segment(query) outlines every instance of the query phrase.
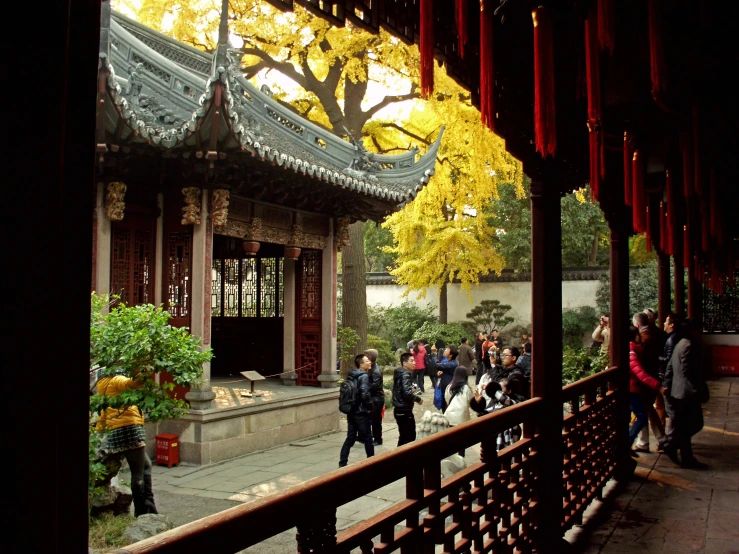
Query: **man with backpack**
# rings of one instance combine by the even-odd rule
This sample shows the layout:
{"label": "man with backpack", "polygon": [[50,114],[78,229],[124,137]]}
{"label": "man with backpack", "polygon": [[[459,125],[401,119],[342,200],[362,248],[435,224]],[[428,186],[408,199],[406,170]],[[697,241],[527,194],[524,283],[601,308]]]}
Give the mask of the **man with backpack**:
{"label": "man with backpack", "polygon": [[365,354],[359,354],[354,358],[355,368],[350,370],[346,379],[340,387],[339,402],[339,408],[341,412],[347,414],[348,429],[346,438],[340,453],[339,467],[347,466],[350,450],[358,438],[364,444],[367,457],[374,457],[374,448],[370,426],[370,415],[373,409],[373,404],[370,389],[370,382],[367,372],[371,369],[372,363]]}
{"label": "man with backpack", "polygon": [[369,349],[364,352],[370,360],[372,365],[368,373],[370,384],[370,393],[372,398],[373,408],[370,416],[373,444],[376,446],[382,445],[382,415],[385,399],[383,384],[383,375],[377,363],[378,353],[377,349]]}
{"label": "man with backpack", "polygon": [[415,369],[415,362],[413,354],[409,353],[405,353],[400,356],[401,367],[396,369],[394,373],[393,392],[394,416],[398,425],[399,435],[397,446],[401,446],[407,443],[415,441],[416,436],[416,426],[413,411],[413,403],[416,402],[422,405],[422,398],[415,393],[413,384],[412,373]]}

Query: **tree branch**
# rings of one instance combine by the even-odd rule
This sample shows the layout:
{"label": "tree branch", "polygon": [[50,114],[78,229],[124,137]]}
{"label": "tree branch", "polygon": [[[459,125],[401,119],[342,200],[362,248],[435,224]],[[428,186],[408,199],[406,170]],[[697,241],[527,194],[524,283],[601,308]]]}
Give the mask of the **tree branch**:
{"label": "tree branch", "polygon": [[420,95],[417,91],[417,86],[413,83],[410,93],[404,95],[388,96],[384,97],[380,102],[371,107],[366,111],[362,112],[367,116],[367,120],[368,120],[383,108],[393,103],[420,98]]}
{"label": "tree branch", "polygon": [[429,139],[420,136],[407,130],[401,126],[395,123],[382,123],[380,126],[384,128],[391,128],[395,129],[412,138],[426,145],[430,145],[431,143]]}
{"label": "tree branch", "polygon": [[270,55],[256,48],[243,48],[244,55],[252,55],[261,59],[266,68],[275,69],[295,82],[303,88],[308,89],[307,77],[299,73],[292,64],[284,62],[280,62],[271,57]]}

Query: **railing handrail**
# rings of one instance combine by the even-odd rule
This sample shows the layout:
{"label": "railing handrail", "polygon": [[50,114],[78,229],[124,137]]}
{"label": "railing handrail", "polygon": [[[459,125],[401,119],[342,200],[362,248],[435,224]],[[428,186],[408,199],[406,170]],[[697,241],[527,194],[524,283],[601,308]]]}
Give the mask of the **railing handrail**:
{"label": "railing handrail", "polygon": [[437,462],[458,451],[488,439],[494,441],[495,435],[525,421],[534,421],[543,404],[542,398],[534,398],[505,409],[456,426],[452,432],[438,433],[377,456],[360,461],[340,471],[336,470],[324,475],[293,486],[281,492],[218,513],[184,525],[142,541],[114,551],[121,554],[170,553],[202,549],[214,554],[236,552],[296,526],[300,519],[326,505],[326,499],[331,498],[330,506],[335,508],[407,476],[410,471],[433,460]]}
{"label": "railing handrail", "polygon": [[562,394],[563,400],[586,393],[595,386],[608,384],[610,382],[614,381],[617,376],[619,368],[614,366],[590,376],[569,384],[562,388]]}

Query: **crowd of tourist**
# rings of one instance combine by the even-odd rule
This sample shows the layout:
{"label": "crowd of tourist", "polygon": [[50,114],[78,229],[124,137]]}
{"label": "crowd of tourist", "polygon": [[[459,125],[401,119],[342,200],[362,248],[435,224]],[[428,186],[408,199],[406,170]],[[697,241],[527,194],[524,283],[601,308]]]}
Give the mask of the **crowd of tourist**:
{"label": "crowd of tourist", "polygon": [[[497,329],[490,333],[478,332],[473,345],[463,336],[457,345],[446,345],[442,339],[431,344],[425,339],[412,340],[407,345],[407,351],[400,354],[400,366],[394,371],[392,392],[393,414],[399,429],[398,447],[416,439],[416,426],[413,410],[414,403],[422,404],[427,378],[435,393],[434,404],[444,415],[451,427],[470,421],[471,412],[483,417],[528,399],[531,394],[531,333],[523,332],[517,345],[505,346]],[[691,322],[674,313],[667,315],[662,329],[658,328],[655,310],[647,309],[634,315],[628,333],[630,350],[629,361],[630,379],[629,394],[632,419],[629,430],[630,455],[637,458],[639,452],[650,452],[649,431],[654,435],[658,452],[663,452],[675,463],[688,468],[706,467],[693,456],[690,438],[703,428],[702,403],[708,400],[708,390],[700,368],[699,343]],[[350,370],[348,379],[355,379],[357,394],[355,407],[348,415],[349,424],[347,437],[341,451],[340,467],[346,465],[350,449],[357,439],[363,442],[368,457],[374,455],[374,446],[382,445],[382,416],[384,412],[384,395],[382,373],[377,364],[377,350],[368,350],[354,359],[355,369]],[[603,315],[592,334],[594,348],[598,348],[603,356],[610,355],[610,319]],[[521,437],[521,427],[516,426],[499,434],[497,441],[498,451],[514,443]]]}

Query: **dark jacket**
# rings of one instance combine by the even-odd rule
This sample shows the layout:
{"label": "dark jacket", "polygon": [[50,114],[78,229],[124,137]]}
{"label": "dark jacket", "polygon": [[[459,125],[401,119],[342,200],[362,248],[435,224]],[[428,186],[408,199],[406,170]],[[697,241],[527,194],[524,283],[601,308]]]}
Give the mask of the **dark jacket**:
{"label": "dark jacket", "polygon": [[667,365],[663,385],[667,389],[667,393],[670,397],[681,400],[697,400],[700,392],[706,385],[700,373],[700,368],[695,355],[691,347],[691,341],[683,337],[675,346],[670,360]]}
{"label": "dark jacket", "polygon": [[483,343],[480,339],[476,339],[475,344],[475,359],[478,363],[482,361],[483,352],[482,351],[482,347]]}
{"label": "dark jacket", "polygon": [[528,377],[530,373],[531,369],[531,353],[524,353],[516,360],[516,366],[518,366],[524,375]]}
{"label": "dark jacket", "polygon": [[473,355],[472,348],[466,343],[460,345],[457,360],[460,366],[461,365],[468,369],[468,375],[472,374],[472,370],[476,367],[475,359]]}
{"label": "dark jacket", "polygon": [[645,371],[652,377],[658,377],[660,366],[660,361],[659,359],[663,352],[664,342],[664,332],[660,331],[655,325],[649,325],[644,327],[640,328],[641,345],[643,349],[639,356],[640,361]]}
{"label": "dark jacket", "polygon": [[441,388],[442,392],[446,390],[447,386],[450,384],[453,379],[454,373],[459,364],[456,359],[451,360],[445,359],[437,364],[437,371],[442,371],[443,373],[440,379],[439,385]]}
{"label": "dark jacket", "polygon": [[395,369],[394,375],[392,395],[393,404],[396,410],[412,410],[414,402],[420,403],[422,398],[414,393],[412,384],[413,382],[410,372],[402,367]]}
{"label": "dark jacket", "polygon": [[368,375],[370,382],[370,392],[372,399],[373,405],[375,409],[381,409],[384,404],[385,399],[383,387],[383,378],[382,373],[377,364],[374,363],[368,373]]}
{"label": "dark jacket", "polygon": [[679,341],[681,337],[675,332],[671,332],[667,337],[664,347],[662,356],[660,356],[660,369],[659,376],[660,380],[664,380],[666,368],[670,360],[675,346]]}
{"label": "dark jacket", "polygon": [[370,388],[370,381],[367,373],[357,368],[353,368],[348,373],[348,378],[354,378],[357,382],[358,401],[357,403],[350,413],[367,413],[372,411],[373,406]]}

